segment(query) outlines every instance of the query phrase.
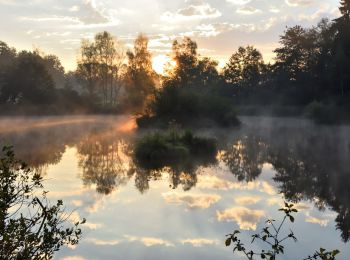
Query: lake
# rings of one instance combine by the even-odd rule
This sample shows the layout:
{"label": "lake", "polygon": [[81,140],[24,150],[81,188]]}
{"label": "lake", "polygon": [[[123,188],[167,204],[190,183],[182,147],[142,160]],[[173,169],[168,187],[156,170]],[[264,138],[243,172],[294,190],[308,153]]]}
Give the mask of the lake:
{"label": "lake", "polygon": [[[232,254],[232,249],[224,246],[225,235],[236,229],[242,230],[241,239],[250,246],[250,235],[264,227],[266,218],[280,220],[283,216],[278,210],[286,200],[294,202],[299,211],[295,216],[295,223],[287,223],[285,227],[287,233],[291,227],[298,239],[296,243],[292,240],[286,243],[286,254],[279,259],[303,259],[321,247],[340,250],[339,259],[350,259],[350,246],[347,242],[350,237],[350,126],[315,126],[307,120],[298,119],[241,117],[242,127],[235,129],[201,129],[197,134],[217,138],[220,149],[216,159],[206,162],[193,162],[182,167],[167,167],[160,170],[142,169],[135,164],[132,153],[135,140],[144,134],[137,131],[133,119],[127,116],[73,116],[69,117],[0,117],[0,144],[12,144],[17,156],[45,177],[44,185],[51,201],[63,199],[68,211],[73,211],[68,220],[74,221],[84,217],[87,221],[83,228],[83,238],[78,246],[63,249],[55,254],[55,259],[73,260],[92,259],[245,259],[240,254]],[[263,245],[257,242],[252,248],[258,249]]]}

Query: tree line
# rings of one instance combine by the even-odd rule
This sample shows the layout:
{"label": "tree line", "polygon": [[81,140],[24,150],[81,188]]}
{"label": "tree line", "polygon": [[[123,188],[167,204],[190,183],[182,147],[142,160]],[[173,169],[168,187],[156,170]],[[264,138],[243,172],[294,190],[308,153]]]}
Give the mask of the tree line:
{"label": "tree line", "polygon": [[[342,16],[334,20],[322,19],[317,25],[307,28],[297,25],[286,29],[280,37],[280,46],[274,50],[276,56],[273,64],[264,62],[261,52],[252,45],[240,47],[232,55],[223,69],[219,71],[217,67],[218,63],[210,58],[199,55],[196,42],[187,37],[174,41],[170,55],[175,65],[168,64],[165,75],[158,75],[152,67],[152,55],[148,47],[148,38],[141,34],[135,39],[133,50],[128,50],[108,32],[97,33],[93,40],[82,40],[76,71],[66,73],[57,56],[44,54],[37,50],[19,52],[0,41],[0,104],[9,110],[25,106],[46,106],[56,111],[73,112],[114,112],[129,111],[149,117],[156,117],[183,121],[184,115],[190,116],[205,114],[204,118],[224,117],[228,123],[234,120],[232,115],[236,109],[240,113],[255,113],[254,107],[274,108],[279,113],[287,113],[286,108],[294,108],[290,111],[292,115],[306,113],[313,117],[325,118],[325,122],[331,118],[346,118],[349,107],[350,89],[350,0],[341,0],[339,9]],[[212,110],[224,110],[218,112]]]}

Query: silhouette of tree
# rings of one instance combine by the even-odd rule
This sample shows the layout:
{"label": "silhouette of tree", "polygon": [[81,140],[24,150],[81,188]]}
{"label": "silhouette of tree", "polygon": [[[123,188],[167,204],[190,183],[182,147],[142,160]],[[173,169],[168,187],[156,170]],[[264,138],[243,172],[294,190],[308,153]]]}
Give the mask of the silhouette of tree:
{"label": "silhouette of tree", "polygon": [[244,47],[239,47],[238,51],[231,56],[229,61],[224,68],[224,76],[226,81],[231,84],[236,84],[241,86],[256,87],[260,82],[264,67],[264,62],[261,53],[257,49],[252,46]]}
{"label": "silhouette of tree", "polygon": [[37,54],[23,51],[24,52],[19,53],[16,62],[5,76],[1,94],[1,101],[13,104],[27,102],[39,104],[48,104],[54,99],[54,82],[44,65],[41,57]]}
{"label": "silhouette of tree", "polygon": [[140,34],[135,41],[134,46],[134,51],[127,51],[128,61],[129,63],[127,68],[126,75],[126,91],[128,92],[128,96],[126,101],[131,110],[135,112],[141,113],[145,109],[145,105],[154,99],[155,90],[155,86],[156,72],[153,70],[152,65],[151,54],[148,49],[148,39],[144,34]]}
{"label": "silhouette of tree", "polygon": [[83,41],[81,47],[80,59],[78,61],[78,73],[86,82],[86,86],[91,96],[97,95],[98,98],[100,98],[103,105],[112,107],[116,105],[119,94],[121,88],[120,71],[124,61],[124,50],[121,44],[117,42],[111,34],[105,31],[95,35],[94,42],[90,42],[86,40]]}
{"label": "silhouette of tree", "polygon": [[345,19],[350,19],[350,1],[348,0],[342,0],[340,1],[340,5],[339,9],[341,13]]}

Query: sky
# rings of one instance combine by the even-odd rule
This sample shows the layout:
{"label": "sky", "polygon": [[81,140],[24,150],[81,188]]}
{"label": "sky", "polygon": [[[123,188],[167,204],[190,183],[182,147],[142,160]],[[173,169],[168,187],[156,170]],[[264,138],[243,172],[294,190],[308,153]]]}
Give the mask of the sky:
{"label": "sky", "polygon": [[252,45],[256,46],[263,54],[265,61],[273,61],[273,49],[277,47],[279,38],[287,26],[293,26],[299,24],[305,26],[315,25],[323,17],[334,18],[339,15],[338,8],[339,0],[0,0],[0,40],[20,50],[38,48],[48,54],[54,54],[59,57],[66,70],[71,70],[75,68],[80,44],[82,39],[92,39],[97,32],[108,31],[124,44],[125,48],[132,48],[133,41],[140,32],[145,34],[150,38],[149,46],[153,56],[153,63],[156,70],[161,72],[171,48],[172,41],[187,35],[197,41],[201,55],[211,57],[219,61],[221,67],[239,46]]}

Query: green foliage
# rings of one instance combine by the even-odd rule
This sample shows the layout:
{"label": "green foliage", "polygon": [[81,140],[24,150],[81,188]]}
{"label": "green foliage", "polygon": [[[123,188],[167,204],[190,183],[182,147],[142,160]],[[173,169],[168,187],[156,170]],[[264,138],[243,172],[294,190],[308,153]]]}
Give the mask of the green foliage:
{"label": "green foliage", "polygon": [[47,199],[45,190],[41,196],[39,191],[43,188],[42,181],[42,177],[28,168],[26,164],[16,159],[13,151],[11,147],[4,147],[2,150],[3,155],[0,159],[0,259],[47,259],[52,258],[54,252],[59,250],[63,245],[74,245],[78,243],[82,235],[80,227],[86,220],[76,222],[72,227],[65,227],[64,222],[70,217],[63,210],[63,203],[60,199],[55,205],[50,205]]}
{"label": "green foliage", "polygon": [[315,259],[328,260],[335,260],[337,255],[341,252],[338,250],[326,251],[326,249],[322,248],[320,248],[320,250],[315,252],[314,254],[315,255],[309,256],[303,260],[311,260]]}
{"label": "green foliage", "polygon": [[[294,218],[293,214],[299,212],[295,209],[294,204],[290,204],[285,202],[283,207],[278,210],[281,211],[285,214],[282,220],[279,224],[276,224],[276,221],[272,219],[266,220],[267,226],[263,228],[261,232],[256,234],[252,235],[252,239],[251,243],[254,243],[255,240],[259,240],[266,244],[268,248],[266,249],[262,249],[261,252],[255,252],[246,248],[246,247],[243,243],[239,238],[240,231],[236,230],[232,233],[227,235],[225,242],[226,247],[233,245],[233,252],[237,251],[243,253],[248,260],[252,260],[257,258],[274,260],[278,258],[279,255],[283,255],[285,252],[285,247],[283,243],[284,242],[291,239],[297,242],[297,239],[294,234],[292,230],[285,235],[281,235],[282,229],[286,219],[293,223],[295,219]],[[335,250],[328,252],[325,249],[321,248],[319,252],[317,250],[314,255],[307,258],[305,260],[317,259],[324,260],[334,260],[336,255],[339,253],[339,250]]]}
{"label": "green foliage", "polygon": [[160,169],[166,166],[169,166],[187,162],[193,160],[215,161],[215,158],[217,151],[216,141],[214,139],[195,136],[192,132],[188,131],[184,132],[179,132],[176,130],[171,130],[165,133],[158,133],[148,134],[136,142],[134,149],[134,155],[138,164],[144,168]]}

